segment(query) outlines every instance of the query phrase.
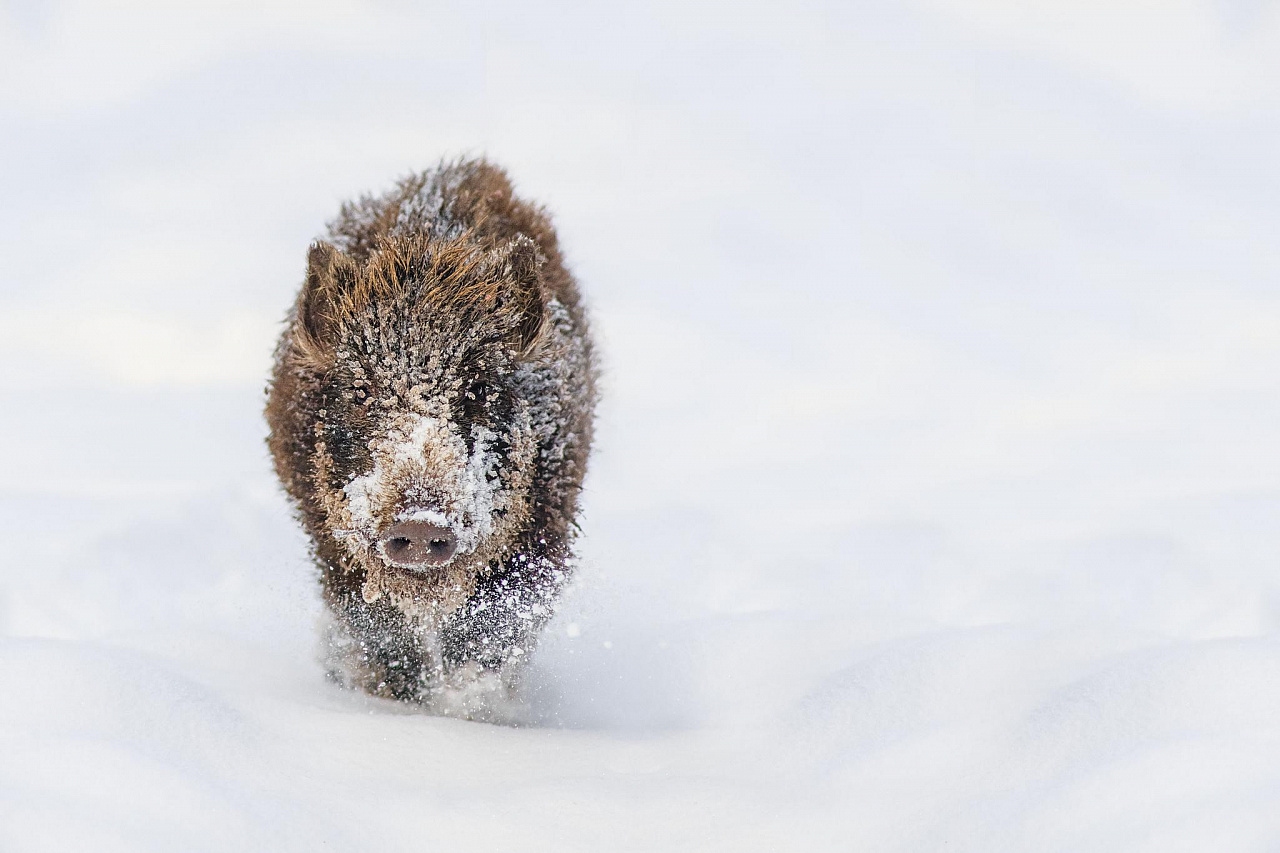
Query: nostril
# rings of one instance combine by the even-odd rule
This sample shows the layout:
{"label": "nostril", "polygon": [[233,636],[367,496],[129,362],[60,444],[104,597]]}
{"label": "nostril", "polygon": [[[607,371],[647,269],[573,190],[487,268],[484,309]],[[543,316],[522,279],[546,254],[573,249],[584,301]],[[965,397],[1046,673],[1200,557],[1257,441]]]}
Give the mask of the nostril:
{"label": "nostril", "polygon": [[456,549],[456,539],[450,534],[441,534],[431,538],[427,544],[427,548],[429,555],[429,560],[438,563],[446,562],[453,556]]}
{"label": "nostril", "polygon": [[394,559],[410,550],[412,546],[412,541],[405,537],[392,537],[384,540],[384,547],[388,555]]}

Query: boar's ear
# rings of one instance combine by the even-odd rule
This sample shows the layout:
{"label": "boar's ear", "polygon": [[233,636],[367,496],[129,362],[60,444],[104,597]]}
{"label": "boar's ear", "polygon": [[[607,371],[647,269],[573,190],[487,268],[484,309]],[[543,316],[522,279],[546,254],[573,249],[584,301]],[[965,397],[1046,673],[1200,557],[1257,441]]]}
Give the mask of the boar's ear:
{"label": "boar's ear", "polygon": [[495,252],[494,261],[498,275],[503,285],[498,308],[514,312],[519,316],[514,328],[517,349],[523,355],[530,353],[538,342],[544,325],[545,301],[541,276],[545,260],[533,240],[521,234]]}
{"label": "boar's ear", "polygon": [[327,349],[336,330],[342,301],[352,290],[358,278],[358,270],[354,261],[329,243],[319,242],[311,247],[308,254],[308,269],[297,312],[298,322],[310,343],[322,349]]}

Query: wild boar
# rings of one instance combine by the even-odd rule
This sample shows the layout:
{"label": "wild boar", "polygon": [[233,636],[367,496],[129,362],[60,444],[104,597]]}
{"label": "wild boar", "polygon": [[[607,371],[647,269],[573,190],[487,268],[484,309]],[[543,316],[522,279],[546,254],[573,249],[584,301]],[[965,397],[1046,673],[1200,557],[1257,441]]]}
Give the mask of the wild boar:
{"label": "wild boar", "polygon": [[[592,439],[597,368],[578,287],[566,268],[546,211],[515,196],[505,172],[484,160],[460,160],[405,178],[389,192],[344,204],[322,240],[309,250],[306,277],[277,348],[266,409],[274,466],[310,539],[329,613],[328,664],[331,677],[372,694],[428,704],[439,691],[484,676],[510,686],[573,568],[579,498]],[[462,713],[483,716],[484,708],[468,707]]]}

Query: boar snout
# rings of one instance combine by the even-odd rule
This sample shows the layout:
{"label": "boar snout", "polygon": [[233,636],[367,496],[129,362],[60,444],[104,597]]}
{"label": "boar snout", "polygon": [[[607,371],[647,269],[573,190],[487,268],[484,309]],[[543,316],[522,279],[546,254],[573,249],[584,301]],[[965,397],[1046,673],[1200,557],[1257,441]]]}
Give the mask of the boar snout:
{"label": "boar snout", "polygon": [[379,539],[378,546],[384,558],[395,566],[412,569],[428,569],[446,564],[456,552],[458,543],[456,537],[449,528],[418,520],[406,520],[395,524],[384,532]]}

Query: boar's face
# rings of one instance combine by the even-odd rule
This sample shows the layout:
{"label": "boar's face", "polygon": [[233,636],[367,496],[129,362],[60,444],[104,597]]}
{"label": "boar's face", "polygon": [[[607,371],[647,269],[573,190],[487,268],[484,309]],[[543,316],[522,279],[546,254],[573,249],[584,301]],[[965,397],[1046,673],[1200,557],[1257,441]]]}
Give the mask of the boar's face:
{"label": "boar's face", "polygon": [[542,261],[532,241],[520,237],[504,246],[443,245],[409,240],[385,243],[360,264],[324,243],[312,249],[307,282],[296,309],[294,344],[314,371],[312,483],[322,527],[367,574],[362,594],[370,602],[387,593],[403,609],[455,608],[469,595],[490,561],[511,552],[530,511],[530,492],[538,445],[530,403],[530,362],[538,346],[544,308],[538,277]]}

